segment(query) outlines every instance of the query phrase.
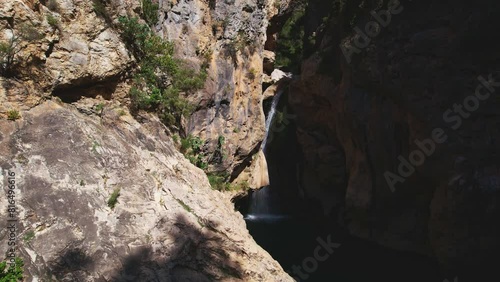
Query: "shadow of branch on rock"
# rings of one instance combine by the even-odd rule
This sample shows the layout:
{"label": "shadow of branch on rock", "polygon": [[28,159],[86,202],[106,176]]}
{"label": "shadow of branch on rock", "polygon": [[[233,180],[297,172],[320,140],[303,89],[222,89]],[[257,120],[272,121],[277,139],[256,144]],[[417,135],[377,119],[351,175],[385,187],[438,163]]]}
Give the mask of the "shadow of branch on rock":
{"label": "shadow of branch on rock", "polygon": [[150,246],[144,246],[136,250],[130,255],[122,260],[123,265],[116,273],[111,281],[115,282],[134,281],[170,281],[177,282],[194,281],[198,282],[211,281],[218,281],[226,279],[243,279],[243,272],[240,264],[231,257],[239,251],[229,239],[224,234],[217,231],[217,225],[213,222],[193,223],[185,216],[181,215],[176,218],[175,222],[167,222],[157,228],[171,230],[165,238],[164,247],[155,250]]}
{"label": "shadow of branch on rock", "polygon": [[92,272],[88,269],[93,267],[93,261],[82,248],[77,247],[69,247],[54,261],[50,263],[51,267],[51,274],[48,276],[55,276],[58,280],[69,279],[73,281],[85,281],[85,280],[90,272]]}

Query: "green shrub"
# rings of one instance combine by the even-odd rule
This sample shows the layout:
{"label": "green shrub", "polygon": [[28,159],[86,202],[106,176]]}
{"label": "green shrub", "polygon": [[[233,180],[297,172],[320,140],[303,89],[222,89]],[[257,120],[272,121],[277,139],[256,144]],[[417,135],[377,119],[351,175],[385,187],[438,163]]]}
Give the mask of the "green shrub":
{"label": "green shrub", "polygon": [[275,8],[279,11],[281,7],[281,0],[275,0],[274,5],[273,3],[274,8]]}
{"label": "green shrub", "polygon": [[173,143],[178,143],[179,141],[179,135],[178,134],[174,134],[172,137],[172,140],[175,142]]}
{"label": "green shrub", "polygon": [[104,104],[102,103],[100,103],[96,105],[95,108],[96,112],[100,115],[101,115],[104,108]]}
{"label": "green shrub", "polygon": [[213,190],[214,189],[220,191],[227,191],[231,190],[231,184],[226,181],[227,177],[228,176],[223,174],[209,173],[207,176],[210,184]]}
{"label": "green shrub", "polygon": [[49,0],[47,3],[47,8],[52,11],[57,12],[59,11],[60,7],[58,2],[56,1],[58,0]]}
{"label": "green shrub", "polygon": [[97,148],[101,147],[100,143],[98,141],[94,140],[93,142],[91,151],[96,154],[98,154],[97,149]]}
{"label": "green shrub", "polygon": [[211,160],[212,163],[215,163],[220,164],[225,160],[226,156],[226,155],[224,152],[223,146],[225,141],[225,137],[221,135],[218,138],[217,146],[213,153]]}
{"label": "green shrub", "polygon": [[303,19],[304,19],[307,3],[303,2],[293,12],[289,19],[285,23],[278,36],[279,38],[276,53],[276,66],[287,71],[298,71],[298,68],[302,60],[303,53],[304,27]]}
{"label": "green shrub", "polygon": [[247,181],[243,181],[237,184],[233,185],[232,186],[232,190],[239,191],[244,191],[248,190],[250,186],[249,185]]}
{"label": "green shrub", "polygon": [[24,263],[22,259],[16,256],[15,261],[15,267],[7,267],[7,262],[4,262],[6,261],[0,263],[0,282],[9,282],[22,281],[23,279],[23,269]]}
{"label": "green shrub", "polygon": [[119,109],[117,112],[117,113],[119,116],[123,116],[126,115],[126,111],[123,109]]}
{"label": "green shrub", "polygon": [[58,28],[59,24],[59,22],[57,18],[50,14],[46,16],[47,21],[50,26],[54,28]]}
{"label": "green shrub", "polygon": [[181,145],[180,150],[191,163],[204,170],[208,168],[208,163],[204,161],[202,153],[202,146],[206,143],[198,137],[194,137],[190,135],[185,138],[181,138]]}
{"label": "green shrub", "polygon": [[42,39],[45,37],[44,34],[41,33],[37,27],[31,24],[22,24],[20,28],[20,36],[23,40],[30,41],[34,41]]}
{"label": "green shrub", "polygon": [[141,59],[145,48],[144,46],[146,41],[150,35],[151,32],[149,26],[145,25],[139,23],[139,19],[135,17],[130,18],[122,16],[117,20],[119,20],[121,32],[121,35],[124,41],[137,58],[137,59]]}
{"label": "green shrub", "polygon": [[181,152],[182,152],[186,153],[190,151],[196,154],[200,153],[201,149],[205,142],[200,138],[196,136],[196,137],[191,136],[193,135],[189,135],[185,138],[181,138]]}
{"label": "green shrub", "polygon": [[[180,93],[189,93],[202,88],[207,77],[207,73],[203,70],[199,72],[187,67],[185,63],[173,57],[174,51],[174,45],[170,42],[165,41],[161,38],[153,33],[147,25],[141,24],[137,18],[120,17],[119,21],[121,25],[122,37],[137,59],[139,64],[130,93],[132,100],[133,108],[157,112],[160,116],[165,124],[169,126],[174,126],[179,124],[183,116],[187,116],[192,113],[193,107]],[[168,81],[164,76],[165,75],[169,77]]]}
{"label": "green shrub", "polygon": [[93,10],[96,14],[98,16],[102,18],[106,18],[107,16],[106,5],[100,0],[93,0]]}
{"label": "green shrub", "polygon": [[13,121],[17,120],[21,118],[21,116],[19,112],[20,111],[18,111],[14,109],[7,111],[7,119]]}
{"label": "green shrub", "polygon": [[150,25],[155,25],[157,24],[159,19],[158,16],[159,5],[155,3],[152,2],[152,0],[142,0],[142,16],[145,21]]}
{"label": "green shrub", "polygon": [[203,60],[203,62],[201,68],[204,70],[208,69],[213,58],[213,50],[208,50],[201,53]]}
{"label": "green shrub", "polygon": [[114,208],[118,202],[118,198],[120,195],[120,188],[116,188],[111,195],[107,202],[108,207],[110,207],[111,209],[115,209]]}
{"label": "green shrub", "polygon": [[3,75],[8,75],[12,69],[13,66],[15,62],[15,57],[19,50],[18,47],[18,40],[16,37],[12,37],[8,42],[0,42],[0,74]]}
{"label": "green shrub", "polygon": [[249,189],[249,185],[247,181],[243,181],[237,184],[232,184],[228,182],[230,175],[224,172],[225,173],[208,173],[207,176],[212,189],[220,191],[242,191],[247,190]]}
{"label": "green shrub", "polygon": [[35,236],[35,232],[33,230],[29,230],[31,231],[28,231],[25,235],[23,239],[24,241],[29,243]]}

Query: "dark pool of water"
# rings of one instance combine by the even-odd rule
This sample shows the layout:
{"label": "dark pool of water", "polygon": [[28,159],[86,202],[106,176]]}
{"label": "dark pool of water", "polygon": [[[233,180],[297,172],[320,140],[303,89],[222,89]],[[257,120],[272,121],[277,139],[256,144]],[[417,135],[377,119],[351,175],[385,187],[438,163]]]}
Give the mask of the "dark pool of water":
{"label": "dark pool of water", "polygon": [[[281,265],[287,271],[298,281],[337,282],[356,282],[379,281],[390,282],[394,281],[401,282],[443,282],[436,263],[425,257],[407,253],[394,251],[376,244],[355,238],[342,233],[341,231],[327,230],[319,224],[307,219],[302,219],[287,217],[267,216],[269,217],[251,217],[246,220],[248,229],[258,244],[270,253]],[[333,253],[329,254],[323,248],[318,254],[321,261],[313,259],[315,250],[319,247],[318,237],[327,243],[329,235]],[[302,274],[294,273],[293,266],[299,267]]]}
{"label": "dark pool of water", "polygon": [[[235,208],[246,216],[247,227],[258,244],[266,250],[280,263],[283,268],[299,281],[322,282],[371,282],[375,281],[390,282],[444,282],[439,273],[438,265],[428,258],[409,253],[399,252],[350,236],[341,230],[331,226],[335,220],[324,218],[321,206],[305,198],[300,188],[301,170],[297,168],[303,161],[303,154],[297,140],[297,131],[294,119],[289,118],[285,129],[276,130],[268,126],[267,131],[271,130],[267,144],[266,157],[268,165],[271,186],[258,191],[251,192],[248,196],[235,201]],[[320,245],[317,238],[339,244],[325,259],[327,252],[323,249],[319,250],[320,261],[313,258],[315,251]],[[285,92],[280,102],[275,105],[280,112],[293,113],[286,108],[288,96]],[[293,266],[300,267],[301,274],[294,273]]]}

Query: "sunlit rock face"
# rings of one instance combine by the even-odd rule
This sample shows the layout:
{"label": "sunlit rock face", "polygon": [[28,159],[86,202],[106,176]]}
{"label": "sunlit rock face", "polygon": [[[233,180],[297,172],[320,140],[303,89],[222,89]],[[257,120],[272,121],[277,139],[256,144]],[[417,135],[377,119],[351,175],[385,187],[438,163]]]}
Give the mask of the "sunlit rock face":
{"label": "sunlit rock face", "polygon": [[[194,134],[209,142],[204,149],[206,155],[210,156],[215,151],[219,136],[226,138],[223,148],[226,157],[211,167],[212,171],[230,171],[235,178],[245,168],[251,166],[251,156],[258,153],[258,148],[265,135],[265,117],[262,106],[263,97],[262,88],[263,64],[266,53],[264,47],[269,19],[279,12],[275,1],[259,1],[238,0],[234,1],[180,1],[166,4],[161,8],[165,15],[160,18],[159,32],[176,43],[178,56],[186,59],[194,65],[199,65],[208,59],[209,67],[208,71],[209,75],[205,89],[188,98],[198,106],[195,112],[187,122],[186,134]],[[244,179],[254,183],[248,176]]]}
{"label": "sunlit rock face", "polygon": [[[217,147],[217,141],[221,136],[225,138],[223,150],[225,158],[213,164],[210,171],[229,172],[235,179],[241,170],[251,165],[250,157],[258,152],[258,148],[264,137],[265,116],[262,107],[262,84],[266,31],[271,18],[287,8],[287,0],[278,5],[273,1],[237,1],[160,1],[159,21],[152,29],[164,38],[175,43],[176,56],[195,69],[204,64],[208,65],[208,78],[203,89],[186,97],[196,106],[195,113],[182,124],[182,134],[198,136],[208,142],[203,151],[206,161],[210,160]],[[122,41],[117,28],[119,16],[140,16],[141,7],[140,2],[126,0],[107,3],[105,15],[96,13],[92,1],[58,1],[58,8],[50,7],[49,1],[8,1],[0,6],[0,24],[5,27],[0,36],[0,40],[8,40],[14,36],[20,38],[26,34],[27,27],[36,31],[30,33],[31,40],[23,40],[16,58],[16,79],[7,79],[1,83],[0,91],[5,91],[5,97],[0,105],[0,115],[4,116],[11,107],[24,110],[31,108],[50,95],[58,96],[66,102],[76,102],[81,96],[118,100],[125,105],[130,103],[128,93],[131,83],[130,74],[135,65],[135,60]],[[52,17],[58,24],[49,24],[47,17]]]}
{"label": "sunlit rock face", "polygon": [[[37,281],[51,277],[58,281],[75,280],[96,281],[243,281],[293,281],[267,253],[256,245],[246,229],[242,216],[235,211],[227,196],[211,189],[204,173],[192,165],[176,150],[163,125],[153,116],[144,116],[142,125],[128,115],[118,115],[118,105],[106,107],[101,116],[82,114],[70,105],[46,102],[27,112],[17,122],[0,120],[0,166],[16,173],[17,187],[19,254],[24,260],[26,281]],[[112,193],[117,190],[120,194],[116,205],[112,209],[108,203]],[[2,230],[6,230],[7,214],[1,213]],[[7,197],[1,197],[0,208],[7,210]],[[31,233],[35,236],[27,240],[20,239]],[[7,243],[0,246],[2,252],[6,251]]]}
{"label": "sunlit rock face", "polygon": [[[130,81],[137,62],[122,40],[118,28],[118,16],[139,17],[141,1],[106,1],[105,14],[98,14],[93,1],[57,1],[58,7],[51,7],[50,1],[12,1],[0,3],[0,40],[4,43],[17,36],[30,36],[29,40],[24,38],[16,54],[13,72],[0,77],[0,164],[2,169],[16,171],[19,191],[19,253],[25,264],[26,281],[195,281],[293,281],[279,266],[249,235],[242,216],[235,211],[228,195],[212,190],[203,171],[195,167],[178,152],[171,138],[171,133],[155,116],[141,113],[133,117],[128,113]],[[193,68],[199,68],[203,62],[208,63],[208,79],[203,90],[185,97],[197,106],[194,115],[183,123],[182,133],[196,135],[208,141],[204,151],[209,158],[220,136],[224,137],[224,159],[210,168],[216,171],[227,171],[235,177],[245,168],[250,166],[264,136],[264,115],[262,107],[262,89],[263,49],[268,19],[278,12],[276,5],[268,1],[236,1],[229,3],[194,1],[154,1],[160,4],[159,23],[153,27],[155,32],[176,45],[176,55]],[[255,185],[260,185],[267,180],[265,160],[255,161],[261,175]],[[114,209],[108,202],[116,190],[120,192]],[[6,253],[5,233],[0,233],[0,251]],[[6,230],[7,214],[0,213],[1,230]],[[20,113],[16,122],[7,119],[14,108]],[[8,198],[1,197],[0,208],[6,211]]]}
{"label": "sunlit rock face", "polygon": [[[500,136],[497,124],[500,120],[494,109],[500,105],[493,84],[499,80],[497,54],[498,44],[489,41],[497,25],[495,18],[500,14],[493,1],[474,3],[463,1],[454,2],[452,9],[440,1],[400,1],[397,14],[392,14],[390,22],[377,36],[370,38],[365,47],[354,45],[359,52],[343,51],[341,43],[356,39],[356,25],[365,32],[365,23],[375,20],[369,12],[381,13],[381,9],[388,9],[386,3],[381,6],[359,5],[359,1],[354,1],[324,24],[317,20],[327,16],[333,1],[321,1],[310,3],[306,23],[307,37],[315,33],[315,45],[309,47],[310,53],[302,65],[301,76],[293,82],[290,92],[290,100],[297,115],[298,129],[297,135],[305,158],[303,178],[310,195],[322,202],[325,212],[339,217],[339,221],[347,226],[352,234],[373,240],[390,247],[424,253],[437,258],[450,272],[471,271],[498,259],[500,228],[495,224],[500,218],[498,202],[500,198],[499,169],[495,142]],[[403,181],[387,181],[386,173],[390,172],[400,175],[401,158],[406,159],[413,168],[402,169],[410,173]],[[436,129],[442,129],[441,136],[446,141],[422,149],[422,142],[432,138]],[[412,165],[410,159],[415,157],[419,150],[425,157],[424,164]],[[491,96],[483,100],[471,98],[479,87],[481,96]],[[454,110],[454,104],[460,105],[465,112],[463,117]],[[479,106],[475,107],[474,100],[479,100]],[[468,100],[470,105],[463,105]]]}

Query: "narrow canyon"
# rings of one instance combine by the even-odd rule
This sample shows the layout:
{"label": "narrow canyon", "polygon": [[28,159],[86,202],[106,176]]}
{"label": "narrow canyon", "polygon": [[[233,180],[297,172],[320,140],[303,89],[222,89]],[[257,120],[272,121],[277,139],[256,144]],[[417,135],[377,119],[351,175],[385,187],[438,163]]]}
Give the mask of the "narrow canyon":
{"label": "narrow canyon", "polygon": [[259,281],[363,282],[367,281],[450,282],[497,281],[500,277],[496,268],[500,260],[500,165],[498,153],[500,92],[500,6],[495,1],[373,0],[5,0],[0,3],[0,249],[0,281],[110,281]]}

